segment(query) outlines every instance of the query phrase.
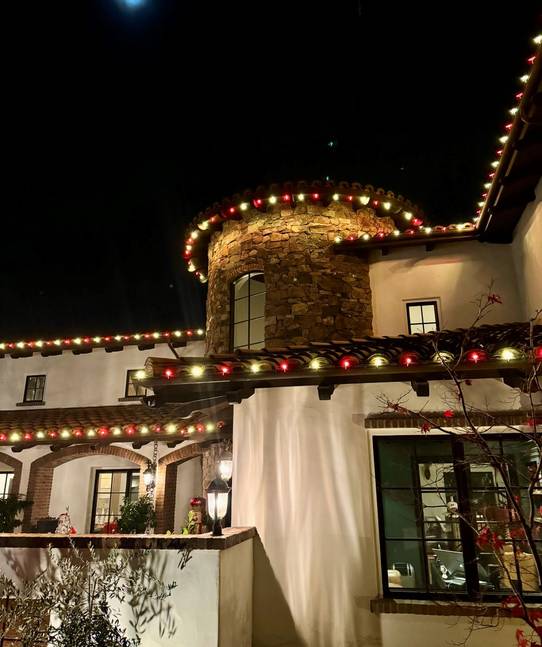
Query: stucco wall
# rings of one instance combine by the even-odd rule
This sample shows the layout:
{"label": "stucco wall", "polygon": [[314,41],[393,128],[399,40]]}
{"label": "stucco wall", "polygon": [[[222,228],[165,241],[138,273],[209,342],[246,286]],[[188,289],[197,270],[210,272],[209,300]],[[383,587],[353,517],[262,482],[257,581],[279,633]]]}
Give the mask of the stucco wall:
{"label": "stucco wall", "polygon": [[[254,615],[254,647],[291,647],[301,645],[313,647],[350,647],[365,645],[396,647],[420,644],[420,632],[406,638],[404,633],[422,625],[415,617],[376,616],[370,612],[370,600],[380,594],[380,566],[372,459],[372,439],[362,422],[366,413],[381,411],[378,395],[385,392],[391,399],[398,398],[409,389],[405,384],[339,386],[330,401],[318,401],[316,387],[277,388],[256,391],[255,395],[235,407],[234,422],[233,525],[255,525],[262,541],[255,544]],[[470,386],[469,399],[482,408],[488,400],[497,408],[516,408],[512,390],[496,380],[482,380]],[[444,647],[464,636],[466,623],[461,622],[451,630],[452,618],[430,618],[423,629],[423,643],[432,647]],[[431,398],[420,398],[410,395],[404,406],[441,410],[447,387],[440,383],[431,383]],[[513,632],[510,626],[506,631],[490,636],[495,645],[510,647]],[[472,644],[481,647],[487,635]],[[414,429],[404,433],[420,433]]]}
{"label": "stucco wall", "polygon": [[542,307],[542,178],[537,187],[535,200],[527,206],[516,229],[513,247],[513,252],[521,299],[524,319],[532,317],[536,311]]}
{"label": "stucco wall", "polygon": [[438,245],[429,253],[423,246],[389,251],[389,256],[381,256],[379,252],[371,256],[370,275],[374,317],[373,324],[375,334],[379,336],[408,333],[405,301],[409,300],[434,299],[439,301],[440,327],[450,329],[472,325],[475,313],[473,302],[480,294],[487,294],[489,285],[493,282],[492,292],[499,294],[504,304],[495,306],[483,323],[513,322],[525,319],[513,258],[511,246],[471,242],[442,245]]}
{"label": "stucco wall", "polygon": [[[140,647],[250,647],[250,621],[249,617],[252,601],[252,539],[224,551],[210,550],[193,550],[186,568],[179,572],[178,565],[180,556],[176,550],[150,550],[147,566],[166,583],[177,581],[177,587],[173,589],[171,597],[166,600],[170,612],[158,615],[147,610],[147,620]],[[0,572],[15,579],[32,577],[37,573],[38,567],[46,564],[46,549],[16,549],[0,548]],[[120,623],[130,632],[130,621],[134,616],[129,604],[120,607]],[[174,633],[160,632],[160,616],[163,620],[167,617]],[[238,579],[238,586],[233,585]]]}
{"label": "stucco wall", "polygon": [[[107,353],[102,349],[97,349],[88,354],[75,355],[67,350],[58,356],[42,357],[38,352],[27,358],[13,359],[6,355],[0,362],[0,380],[2,384],[0,391],[0,409],[15,409],[17,403],[23,400],[26,376],[31,375],[43,374],[47,375],[44,397],[46,408],[111,405],[119,404],[118,399],[125,396],[126,370],[142,368],[147,357],[174,357],[168,347],[162,344],[150,350],[139,351],[137,346],[126,346],[121,352]],[[191,356],[202,356],[204,352],[204,342],[191,342],[185,347],[177,349],[178,355]]]}

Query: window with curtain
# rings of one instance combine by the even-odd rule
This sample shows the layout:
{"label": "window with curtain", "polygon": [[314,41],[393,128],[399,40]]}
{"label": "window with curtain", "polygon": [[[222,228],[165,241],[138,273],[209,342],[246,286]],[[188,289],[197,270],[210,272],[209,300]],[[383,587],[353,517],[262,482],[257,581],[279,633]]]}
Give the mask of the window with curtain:
{"label": "window with curtain", "polygon": [[136,501],[139,495],[139,481],[140,475],[138,470],[97,470],[95,480],[92,513],[90,532],[100,532],[104,525],[119,518],[121,507],[125,500]]}
{"label": "window with curtain", "polygon": [[250,272],[238,278],[232,285],[231,309],[232,315],[232,349],[259,349],[265,346],[265,300],[266,296],[264,276],[263,272]]}
{"label": "window with curtain", "polygon": [[[374,442],[382,574],[385,594],[390,596],[439,597],[456,596],[475,599],[478,595],[497,596],[510,595],[513,585],[527,595],[541,594],[533,554],[519,528],[510,505],[501,475],[474,446],[457,439],[396,437],[375,437]],[[537,462],[538,453],[530,441],[502,436],[489,441],[493,450],[506,465],[507,481],[513,485],[514,497],[526,510],[528,505],[528,486]],[[542,551],[542,482],[540,489],[535,489],[534,497],[536,508],[533,533]],[[498,554],[480,539],[479,532],[487,528],[503,539],[502,551]]]}
{"label": "window with curtain", "polygon": [[0,473],[0,498],[7,498],[10,493],[11,493],[13,480],[14,478],[14,472],[4,471]]}

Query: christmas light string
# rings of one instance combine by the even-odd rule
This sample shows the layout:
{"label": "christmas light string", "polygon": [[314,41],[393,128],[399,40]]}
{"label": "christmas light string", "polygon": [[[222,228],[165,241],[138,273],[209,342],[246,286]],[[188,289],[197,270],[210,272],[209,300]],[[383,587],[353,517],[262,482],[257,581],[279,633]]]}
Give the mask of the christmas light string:
{"label": "christmas light string", "polygon": [[[491,192],[492,187],[500,165],[505,156],[504,154],[510,138],[510,134],[514,128],[515,124],[521,119],[521,109],[524,98],[524,92],[520,91],[515,95],[516,105],[509,110],[512,120],[508,119],[504,126],[503,133],[498,139],[499,146],[496,151],[496,157],[490,164],[490,170],[483,186],[484,190],[477,204],[476,215],[472,218],[478,227],[479,220],[487,205],[487,200]],[[527,87],[529,82],[531,73],[536,59],[540,54],[540,47],[542,43],[542,33],[532,39],[537,48],[537,54],[530,56],[527,60],[527,64],[531,66],[528,72],[519,78],[520,83]]]}
{"label": "christmas light string", "polygon": [[21,443],[43,443],[91,440],[101,441],[106,440],[117,442],[132,442],[136,439],[140,440],[154,435],[167,436],[180,436],[188,438],[196,434],[212,434],[224,428],[225,422],[221,420],[217,421],[200,422],[183,426],[174,422],[150,425],[146,424],[138,424],[87,426],[78,426],[44,427],[35,431],[14,430],[9,432],[0,430],[0,444]]}
{"label": "christmas light string", "polygon": [[134,344],[173,343],[183,340],[202,339],[205,332],[202,328],[195,329],[139,333],[98,336],[78,336],[71,338],[59,338],[52,340],[14,341],[0,342],[0,353],[22,351],[29,351],[37,352],[52,349],[64,350],[69,349],[103,347],[108,345],[123,344]]}

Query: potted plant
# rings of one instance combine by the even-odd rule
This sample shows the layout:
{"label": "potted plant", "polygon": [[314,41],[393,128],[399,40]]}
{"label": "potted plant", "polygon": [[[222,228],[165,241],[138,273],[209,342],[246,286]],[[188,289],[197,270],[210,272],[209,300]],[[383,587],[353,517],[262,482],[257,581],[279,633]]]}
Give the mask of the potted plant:
{"label": "potted plant", "polygon": [[144,533],[149,529],[155,527],[157,523],[156,516],[152,500],[148,496],[144,496],[134,501],[125,501],[121,508],[118,523],[118,528],[120,533],[133,534],[140,534]]}
{"label": "potted plant", "polygon": [[22,499],[17,495],[11,494],[4,498],[0,498],[0,533],[12,533],[17,526],[21,525],[22,520],[18,518],[19,513],[26,508],[32,505],[32,502]]}

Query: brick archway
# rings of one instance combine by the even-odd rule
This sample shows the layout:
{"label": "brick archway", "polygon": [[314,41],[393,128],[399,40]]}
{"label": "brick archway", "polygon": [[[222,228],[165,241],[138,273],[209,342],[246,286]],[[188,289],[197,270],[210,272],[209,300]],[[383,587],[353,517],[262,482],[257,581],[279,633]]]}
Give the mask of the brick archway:
{"label": "brick archway", "polygon": [[[23,524],[23,529],[28,530],[35,524],[38,519],[48,516],[53,479],[54,469],[60,465],[70,461],[89,456],[103,455],[116,456],[130,461],[139,466],[141,472],[147,465],[146,457],[129,449],[110,445],[94,447],[89,445],[76,445],[42,456],[31,463],[27,493],[27,499],[33,502],[32,506],[26,509]],[[142,477],[140,483],[140,491],[143,495],[145,489]]]}
{"label": "brick archway", "polygon": [[209,482],[215,475],[211,473],[222,444],[220,440],[208,441],[210,442],[195,443],[182,447],[162,457],[158,463],[156,485],[155,502],[157,518],[157,532],[165,532],[169,530],[178,532],[179,528],[174,528],[177,475],[177,468],[180,464],[197,457],[201,457],[202,463],[202,488],[204,492]]}
{"label": "brick archway", "polygon": [[13,468],[14,474],[12,485],[11,493],[15,495],[19,495],[21,481],[22,471],[22,467],[23,463],[19,460],[5,453],[0,452],[0,462],[1,462]]}

